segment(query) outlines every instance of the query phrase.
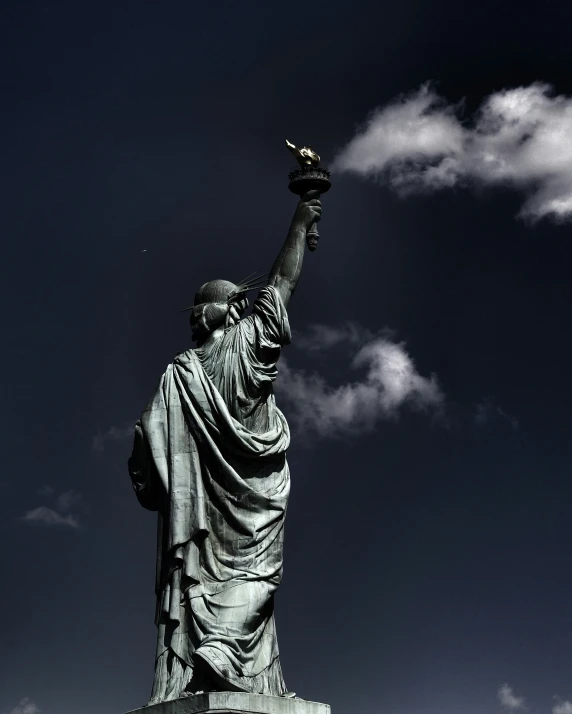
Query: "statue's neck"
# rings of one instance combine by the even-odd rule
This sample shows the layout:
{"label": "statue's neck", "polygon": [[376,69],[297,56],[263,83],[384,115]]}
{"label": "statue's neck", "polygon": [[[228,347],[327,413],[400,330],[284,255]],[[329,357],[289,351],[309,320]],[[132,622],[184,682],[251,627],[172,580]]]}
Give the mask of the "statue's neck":
{"label": "statue's neck", "polygon": [[203,342],[197,344],[197,347],[203,349],[209,349],[221,339],[224,334],[225,329],[224,326],[220,326],[210,333]]}

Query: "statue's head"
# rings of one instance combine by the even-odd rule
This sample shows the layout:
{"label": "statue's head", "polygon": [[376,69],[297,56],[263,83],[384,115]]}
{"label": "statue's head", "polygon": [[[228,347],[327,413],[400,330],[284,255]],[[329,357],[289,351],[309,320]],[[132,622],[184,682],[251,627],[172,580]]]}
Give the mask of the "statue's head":
{"label": "statue's head", "polygon": [[213,331],[222,326],[230,327],[238,322],[248,305],[246,293],[264,287],[267,283],[267,274],[255,277],[253,273],[236,284],[229,281],[218,279],[203,284],[196,294],[193,306],[185,309],[191,311],[190,321],[193,338],[200,346]]}
{"label": "statue's head", "polygon": [[241,287],[229,281],[218,279],[203,284],[195,296],[190,318],[193,339],[201,344],[213,331],[222,326],[229,327],[236,323],[240,318],[249,304]]}
{"label": "statue's head", "polygon": [[194,306],[197,306],[204,303],[226,302],[231,295],[237,290],[237,285],[227,280],[218,279],[204,283],[195,295]]}

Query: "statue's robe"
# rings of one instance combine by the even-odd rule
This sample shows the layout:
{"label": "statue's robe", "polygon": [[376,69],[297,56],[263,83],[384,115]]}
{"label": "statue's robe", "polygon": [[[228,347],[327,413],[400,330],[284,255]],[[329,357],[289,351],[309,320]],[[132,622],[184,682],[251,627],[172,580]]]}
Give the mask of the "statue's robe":
{"label": "statue's robe", "polygon": [[275,628],[273,598],[282,576],[283,532],[290,482],[286,453],[290,438],[286,419],[275,404],[272,384],[281,347],[291,340],[286,310],[275,287],[263,288],[250,315],[219,335],[213,334],[202,347],[179,354],[162,377],[156,392],[137,425],[130,471],[139,501],[147,508],[158,511],[157,614],[158,637],[154,685],[150,703],[173,699],[189,691],[222,689],[280,695],[286,691],[279,660]]}

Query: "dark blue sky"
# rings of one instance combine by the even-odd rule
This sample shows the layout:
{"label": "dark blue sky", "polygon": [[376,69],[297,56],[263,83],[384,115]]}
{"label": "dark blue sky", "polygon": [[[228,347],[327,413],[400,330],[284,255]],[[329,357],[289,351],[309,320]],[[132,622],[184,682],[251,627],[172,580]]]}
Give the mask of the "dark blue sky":
{"label": "dark blue sky", "polygon": [[[4,2],[1,27],[2,83],[2,255],[3,349],[0,592],[0,713],[9,712],[27,697],[45,714],[117,714],[147,702],[153,672],[155,516],[138,507],[125,466],[131,445],[128,432],[175,353],[192,346],[185,308],[200,284],[217,276],[233,280],[271,267],[296,204],[286,185],[291,163],[283,139],[312,144],[327,163],[373,108],[432,79],[442,94],[473,109],[491,92],[540,80],[552,83],[559,94],[572,95],[571,12],[564,3],[400,3],[102,2]],[[287,522],[284,581],[277,597],[277,627],[286,683],[302,697],[330,703],[335,713],[488,714],[500,711],[497,689],[507,681],[534,712],[550,714],[554,696],[572,700],[571,374],[572,228],[545,220],[531,226],[515,218],[522,198],[508,190],[459,191],[402,199],[372,183],[344,174],[323,199],[320,247],[308,257],[289,313],[293,329],[303,335],[314,324],[336,326],[352,321],[373,332],[391,327],[423,375],[435,374],[447,401],[441,419],[404,409],[398,419],[378,422],[362,434],[332,437],[294,435],[290,456],[293,486]],[[293,342],[286,355],[290,367],[318,372],[333,386],[356,380],[347,348],[307,354]],[[44,509],[34,523],[22,517],[42,507],[67,522],[50,524]],[[484,400],[493,405],[484,424],[475,419]]]}

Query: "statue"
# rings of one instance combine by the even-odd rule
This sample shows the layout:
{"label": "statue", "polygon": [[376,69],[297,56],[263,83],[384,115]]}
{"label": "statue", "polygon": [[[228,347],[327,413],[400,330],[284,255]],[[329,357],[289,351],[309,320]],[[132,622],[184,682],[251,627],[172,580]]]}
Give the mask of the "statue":
{"label": "statue", "polygon": [[[157,390],[136,425],[133,450],[128,466],[134,489],[141,506],[158,513],[158,546],[156,580],[158,636],[151,704],[205,692],[243,692],[290,697],[281,672],[274,618],[273,598],[282,576],[283,530],[290,485],[286,453],[290,439],[288,424],[276,405],[272,387],[282,347],[291,341],[287,307],[301,273],[306,236],[321,216],[320,190],[312,189],[301,196],[284,243],[264,284],[252,275],[237,284],[224,280],[213,280],[201,286],[190,309],[190,322],[196,347],[176,356],[161,378]],[[250,315],[244,318],[248,291],[261,288]]]}

